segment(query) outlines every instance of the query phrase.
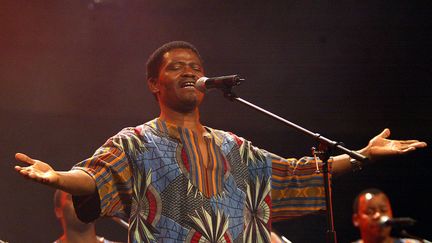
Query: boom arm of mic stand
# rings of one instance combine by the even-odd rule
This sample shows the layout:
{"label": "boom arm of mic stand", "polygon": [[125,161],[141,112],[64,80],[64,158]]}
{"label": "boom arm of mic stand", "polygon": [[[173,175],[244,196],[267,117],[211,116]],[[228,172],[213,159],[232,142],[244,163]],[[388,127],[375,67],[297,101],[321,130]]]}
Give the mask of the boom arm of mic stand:
{"label": "boom arm of mic stand", "polygon": [[231,101],[236,101],[254,109],[269,116],[274,119],[283,123],[288,126],[292,127],[306,135],[314,138],[320,142],[320,143],[325,149],[324,153],[320,157],[323,163],[323,177],[325,192],[326,199],[327,221],[328,228],[327,235],[327,242],[337,243],[336,234],[334,227],[333,211],[332,202],[332,197],[330,187],[330,180],[328,174],[328,162],[330,151],[336,149],[345,153],[349,155],[350,157],[360,161],[365,162],[369,159],[357,152],[344,147],[339,143],[322,136],[318,133],[314,133],[298,125],[287,120],[268,111],[245,100],[236,96],[231,90],[231,87],[223,90],[224,96]]}
{"label": "boom arm of mic stand", "polygon": [[241,103],[263,113],[267,115],[276,120],[296,129],[306,135],[314,138],[320,142],[328,146],[329,148],[338,150],[349,155],[350,157],[363,162],[367,162],[368,158],[361,154],[355,151],[349,149],[343,146],[339,143],[331,140],[317,133],[312,132],[298,125],[287,120],[268,111],[245,100],[236,96],[231,90],[229,94],[225,93],[225,97],[226,97],[232,101],[236,101]]}

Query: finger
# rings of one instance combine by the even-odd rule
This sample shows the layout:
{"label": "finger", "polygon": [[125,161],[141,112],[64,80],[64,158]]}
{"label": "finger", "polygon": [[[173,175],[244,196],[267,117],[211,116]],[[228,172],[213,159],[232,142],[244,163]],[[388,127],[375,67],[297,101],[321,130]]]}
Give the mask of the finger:
{"label": "finger", "polygon": [[28,173],[28,177],[32,179],[37,179],[37,176],[36,175],[33,171]]}
{"label": "finger", "polygon": [[29,179],[35,181],[44,183],[44,179],[40,177],[37,173],[27,167],[25,168],[20,168],[22,169],[18,172],[27,179]]}
{"label": "finger", "polygon": [[19,166],[15,166],[14,169],[19,172],[19,170],[20,172],[23,168]]}
{"label": "finger", "polygon": [[409,147],[422,148],[427,147],[427,144],[424,142],[415,142],[411,144],[409,144]]}
{"label": "finger", "polygon": [[41,176],[37,173],[32,171],[28,174],[28,178],[29,178],[40,183],[46,184],[50,181],[49,180],[45,178],[42,176]]}
{"label": "finger", "polygon": [[420,142],[417,140],[394,140],[402,144],[408,144]]}
{"label": "finger", "polygon": [[386,128],[377,136],[383,138],[388,138],[390,135],[390,129]]}
{"label": "finger", "polygon": [[20,172],[25,170],[25,167],[17,166],[14,167],[17,172]]}
{"label": "finger", "polygon": [[397,142],[402,146],[407,147],[411,147],[422,148],[427,147],[427,143],[418,141],[419,140],[392,140],[396,142]]}
{"label": "finger", "polygon": [[15,156],[16,159],[22,162],[24,162],[28,164],[32,165],[36,162],[28,156],[22,153],[16,153]]}
{"label": "finger", "polygon": [[41,176],[41,175],[33,171],[29,173],[28,176],[30,178],[38,182],[44,182],[44,178],[42,177]]}
{"label": "finger", "polygon": [[22,175],[26,176],[27,177],[30,171],[25,168],[21,168],[21,169],[17,171]]}
{"label": "finger", "polygon": [[402,150],[399,152],[403,154],[416,150],[416,148],[414,147],[408,147],[408,148]]}

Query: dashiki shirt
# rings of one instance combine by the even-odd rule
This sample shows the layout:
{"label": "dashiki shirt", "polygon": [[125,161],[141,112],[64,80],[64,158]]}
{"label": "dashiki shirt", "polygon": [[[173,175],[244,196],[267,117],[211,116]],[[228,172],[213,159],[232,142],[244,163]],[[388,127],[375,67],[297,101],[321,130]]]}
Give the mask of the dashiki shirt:
{"label": "dashiki shirt", "polygon": [[[90,222],[100,216],[114,216],[122,218],[129,222],[129,242],[270,242],[271,220],[282,220],[320,210],[325,208],[325,197],[322,175],[316,173],[316,163],[311,158],[293,159],[285,159],[252,146],[250,142],[231,133],[206,127],[207,133],[204,137],[209,155],[201,154],[198,144],[197,134],[188,129],[156,119],[134,128],[126,128],[108,140],[92,157],[77,164],[73,169],[82,169],[95,179],[97,190],[94,195],[73,198],[79,219]],[[209,165],[203,164],[203,156],[208,156]]]}

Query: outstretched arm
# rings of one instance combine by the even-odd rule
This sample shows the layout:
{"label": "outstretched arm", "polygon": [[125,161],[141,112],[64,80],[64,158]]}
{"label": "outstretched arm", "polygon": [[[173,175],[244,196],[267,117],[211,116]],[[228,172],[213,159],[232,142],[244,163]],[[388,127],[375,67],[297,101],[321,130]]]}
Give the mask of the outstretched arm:
{"label": "outstretched arm", "polygon": [[[367,157],[371,161],[375,161],[381,158],[389,156],[406,154],[415,150],[419,148],[423,148],[427,146],[426,142],[422,142],[417,140],[396,140],[388,139],[390,135],[390,131],[387,127],[379,134],[370,140],[366,147],[358,151],[361,154]],[[350,160],[351,158],[347,155],[341,155],[334,157],[333,165],[333,173],[337,175],[337,174],[341,174],[351,170],[352,166]]]}
{"label": "outstretched arm", "polygon": [[33,181],[50,186],[54,188],[62,190],[76,196],[83,195],[87,195],[91,194],[95,192],[96,188],[95,182],[93,178],[85,172],[80,170],[60,171],[56,171],[48,164],[39,160],[33,159],[26,155],[18,152],[15,156],[16,160],[27,164],[28,166],[23,167],[16,165],[14,169],[24,177]]}

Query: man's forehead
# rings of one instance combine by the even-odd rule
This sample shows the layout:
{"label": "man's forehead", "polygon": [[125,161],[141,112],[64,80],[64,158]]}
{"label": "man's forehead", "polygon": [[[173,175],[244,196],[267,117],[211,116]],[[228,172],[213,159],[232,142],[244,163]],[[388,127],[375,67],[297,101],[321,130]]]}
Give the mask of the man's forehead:
{"label": "man's forehead", "polygon": [[198,60],[200,63],[200,60],[198,56],[193,50],[184,48],[177,48],[167,51],[163,56],[165,61],[166,60],[172,60],[174,61],[179,60],[185,58],[191,58]]}
{"label": "man's forehead", "polygon": [[371,193],[367,193],[363,195],[362,196],[360,199],[360,203],[363,204],[369,204],[379,202],[383,202],[388,203],[388,199],[386,195],[382,193],[376,194],[375,195]]}

